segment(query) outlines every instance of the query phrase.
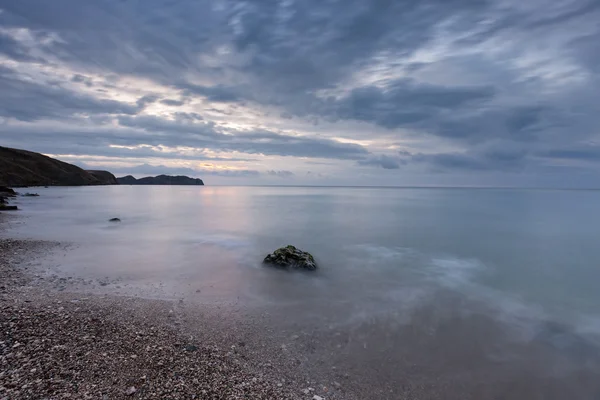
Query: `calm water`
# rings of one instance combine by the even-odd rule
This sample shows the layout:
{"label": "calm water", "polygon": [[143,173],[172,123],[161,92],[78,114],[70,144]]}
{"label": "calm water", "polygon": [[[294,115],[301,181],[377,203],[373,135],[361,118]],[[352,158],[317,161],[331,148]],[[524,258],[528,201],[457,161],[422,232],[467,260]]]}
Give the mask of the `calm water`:
{"label": "calm water", "polygon": [[[600,332],[600,245],[600,191],[476,189],[345,188],[287,187],[116,187],[36,188],[41,197],[18,199],[26,223],[16,224],[10,235],[75,243],[74,249],[49,262],[53,268],[70,276],[106,280],[108,288],[118,286],[121,292],[139,290],[153,296],[181,297],[199,301],[239,301],[251,306],[276,308],[297,307],[295,318],[321,319],[331,324],[351,324],[377,314],[399,313],[423,302],[439,289],[452,291],[492,310],[497,318],[515,324],[550,319],[566,322],[581,332]],[[317,274],[287,273],[263,267],[260,262],[266,253],[289,243],[313,253],[322,268]],[[121,217],[122,223],[108,223],[111,217]]]}

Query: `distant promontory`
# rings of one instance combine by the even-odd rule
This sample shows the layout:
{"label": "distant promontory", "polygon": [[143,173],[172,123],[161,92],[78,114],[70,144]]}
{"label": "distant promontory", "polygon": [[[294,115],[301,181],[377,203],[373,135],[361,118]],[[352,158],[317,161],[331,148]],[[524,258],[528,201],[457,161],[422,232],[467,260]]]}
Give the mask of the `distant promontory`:
{"label": "distant promontory", "polygon": [[34,186],[73,186],[96,185],[109,185],[118,184],[115,176],[106,171],[87,171],[74,165],[63,162],[41,154],[24,150],[9,148],[0,146],[0,185],[13,187]]}
{"label": "distant promontory", "polygon": [[196,178],[192,178],[185,176],[179,176],[159,175],[155,177],[146,177],[138,179],[130,175],[116,179],[120,185],[204,185],[203,180]]}
{"label": "distant promontory", "polygon": [[77,166],[37,153],[25,150],[4,147],[0,146],[0,186],[13,187],[38,186],[76,186],[101,185],[204,185],[203,180],[184,176],[176,176],[162,175],[137,179],[130,175],[117,179],[111,172],[100,170],[85,170]]}

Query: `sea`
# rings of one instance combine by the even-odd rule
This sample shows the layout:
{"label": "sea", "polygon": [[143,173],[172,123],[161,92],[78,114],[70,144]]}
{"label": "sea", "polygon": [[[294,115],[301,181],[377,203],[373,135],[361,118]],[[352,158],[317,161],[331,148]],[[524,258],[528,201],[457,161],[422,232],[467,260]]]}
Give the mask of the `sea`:
{"label": "sea", "polygon": [[[234,304],[267,313],[280,325],[332,338],[343,337],[343,347],[333,342],[328,357],[393,390],[405,377],[441,376],[449,386],[456,383],[472,385],[463,398],[553,398],[600,398],[600,288],[600,191],[493,188],[300,187],[155,186],[37,187],[19,190],[39,193],[40,197],[18,197],[19,220],[11,223],[10,237],[57,241],[68,244],[68,250],[48,257],[40,264],[48,273],[91,282],[88,289],[153,298],[175,299],[198,304]],[[265,255],[288,243],[313,254],[320,268],[314,272],[282,271],[262,264]]]}

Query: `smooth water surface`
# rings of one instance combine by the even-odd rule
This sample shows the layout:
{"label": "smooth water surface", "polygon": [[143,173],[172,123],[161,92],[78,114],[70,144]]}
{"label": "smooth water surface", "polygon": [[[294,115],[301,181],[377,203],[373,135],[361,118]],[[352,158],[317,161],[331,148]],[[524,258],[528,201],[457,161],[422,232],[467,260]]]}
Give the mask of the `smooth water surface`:
{"label": "smooth water surface", "polygon": [[[498,318],[513,321],[550,318],[571,324],[581,331],[600,330],[600,291],[596,290],[600,277],[600,191],[481,189],[277,187],[207,187],[110,186],[70,188],[35,188],[41,197],[18,199],[26,223],[16,225],[10,235],[75,243],[74,249],[52,261],[54,267],[69,275],[119,281],[126,293],[127,287],[154,287],[163,296],[196,298],[200,301],[238,301],[263,307],[300,307],[296,318],[322,318],[330,324],[345,324],[377,314],[395,313],[413,306],[439,288],[456,292],[494,309]],[[321,268],[316,274],[282,272],[260,265],[266,253],[289,243],[314,254]],[[112,217],[122,218],[122,223],[107,222]]]}

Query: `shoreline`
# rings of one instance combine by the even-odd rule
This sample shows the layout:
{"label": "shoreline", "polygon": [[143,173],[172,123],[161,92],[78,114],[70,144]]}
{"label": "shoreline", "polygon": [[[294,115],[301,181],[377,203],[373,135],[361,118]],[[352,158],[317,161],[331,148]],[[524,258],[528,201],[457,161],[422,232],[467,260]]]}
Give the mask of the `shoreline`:
{"label": "shoreline", "polygon": [[[114,264],[90,261],[87,273],[78,274],[84,264],[72,261],[77,244],[28,240],[17,228],[36,228],[34,214],[0,214],[0,253],[0,331],[0,372],[0,400],[33,398],[148,399],[158,398],[257,399],[387,399],[470,400],[589,399],[600,393],[600,340],[592,341],[567,326],[508,312],[505,316],[493,301],[483,303],[462,292],[435,286],[410,301],[394,301],[383,309],[369,308],[356,320],[339,318],[338,312],[353,315],[352,301],[331,309],[310,307],[300,291],[297,303],[275,303],[265,306],[248,305],[233,292],[228,299],[203,302],[206,285],[192,285],[188,295],[148,297],[114,275],[94,272]],[[70,236],[54,235],[56,225],[45,223],[46,234],[33,237],[62,239]],[[71,260],[70,268],[58,268],[67,252]],[[412,288],[409,282],[396,289],[410,295]],[[96,245],[91,254],[107,250]],[[24,240],[8,239],[12,235]]]}
{"label": "shoreline", "polygon": [[[319,385],[303,375],[291,356],[266,345],[267,340],[250,321],[227,320],[225,310],[204,310],[204,316],[196,318],[194,325],[203,328],[194,335],[185,324],[186,317],[179,302],[110,295],[100,295],[56,290],[50,283],[37,280],[24,263],[51,251],[59,244],[24,240],[0,239],[0,371],[0,399],[52,398],[115,399],[197,398],[202,399],[275,399],[350,398],[337,393],[323,393]],[[0,229],[6,228],[6,222],[14,216],[0,215]]]}

